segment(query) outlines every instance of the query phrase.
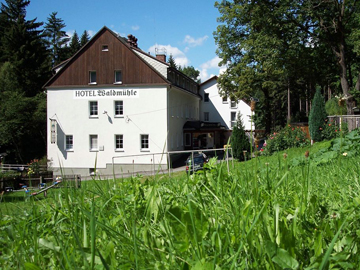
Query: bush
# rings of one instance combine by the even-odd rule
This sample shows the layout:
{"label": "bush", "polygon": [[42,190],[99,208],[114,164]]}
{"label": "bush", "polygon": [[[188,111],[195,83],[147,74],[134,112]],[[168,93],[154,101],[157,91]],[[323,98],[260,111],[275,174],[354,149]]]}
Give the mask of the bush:
{"label": "bush", "polygon": [[270,155],[277,151],[279,151],[294,147],[302,147],[308,145],[310,141],[306,137],[306,133],[302,129],[298,127],[292,127],[291,125],[287,125],[287,126],[278,132],[275,132],[271,134],[266,142],[260,150],[264,155]]}
{"label": "bush", "polygon": [[246,155],[248,156],[250,152],[250,145],[249,138],[246,136],[243,124],[241,119],[241,115],[242,114],[238,113],[237,120],[232,132],[231,139],[231,144],[233,152],[233,156],[237,159],[241,161],[245,160],[244,150],[247,154]]}
{"label": "bush", "polygon": [[309,117],[309,130],[311,139],[315,141],[321,141],[322,139],[321,132],[324,127],[324,123],[326,119],[327,115],[325,109],[325,104],[323,96],[322,96],[320,91],[320,87],[317,87],[312,103],[312,105]]}
{"label": "bush", "polygon": [[341,129],[339,125],[332,120],[330,122],[326,121],[323,128],[319,128],[321,131],[321,135],[323,140],[330,140],[335,138],[340,137],[341,133],[346,134],[348,133],[348,127],[347,123],[343,123],[342,122]]}

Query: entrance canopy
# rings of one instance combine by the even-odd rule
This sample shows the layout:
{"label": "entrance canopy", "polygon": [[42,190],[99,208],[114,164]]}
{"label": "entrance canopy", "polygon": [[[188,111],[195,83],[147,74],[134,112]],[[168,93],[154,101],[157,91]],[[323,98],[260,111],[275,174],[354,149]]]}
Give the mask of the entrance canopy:
{"label": "entrance canopy", "polygon": [[226,138],[225,134],[228,130],[218,122],[189,121],[187,121],[183,127],[185,148],[186,150],[201,149],[207,149],[218,148],[223,147]]}

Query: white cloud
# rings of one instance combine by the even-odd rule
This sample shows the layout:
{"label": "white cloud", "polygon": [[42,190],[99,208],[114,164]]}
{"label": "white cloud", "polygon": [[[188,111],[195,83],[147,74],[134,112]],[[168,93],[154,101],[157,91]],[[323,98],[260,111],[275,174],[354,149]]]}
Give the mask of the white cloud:
{"label": "white cloud", "polygon": [[167,57],[167,60],[171,53],[177,65],[183,66],[187,66],[189,65],[189,61],[184,52],[183,52],[179,49],[177,47],[173,47],[170,45],[163,45],[157,44],[152,46],[147,50],[153,55],[157,54],[155,52],[155,50],[156,48],[160,50],[161,50],[165,49]]}
{"label": "white cloud", "polygon": [[198,38],[196,39],[190,36],[191,35],[186,35],[184,41],[185,44],[189,44],[187,45],[191,47],[201,46],[208,38],[208,36],[206,35],[203,37]]}
{"label": "white cloud", "polygon": [[70,30],[66,31],[67,36],[71,39],[75,32],[75,30]]}
{"label": "white cloud", "polygon": [[[222,66],[223,67],[219,67],[218,63],[222,60],[217,56],[212,59],[200,65],[200,75],[201,81],[204,81],[215,75],[218,75],[222,73],[226,70],[226,67]],[[209,72],[211,72],[210,74],[209,76]]]}
{"label": "white cloud", "polygon": [[137,25],[133,26],[130,28],[134,31],[136,31],[140,29],[141,28]]}
{"label": "white cloud", "polygon": [[91,39],[96,33],[96,32],[92,30],[87,30],[87,32]]}

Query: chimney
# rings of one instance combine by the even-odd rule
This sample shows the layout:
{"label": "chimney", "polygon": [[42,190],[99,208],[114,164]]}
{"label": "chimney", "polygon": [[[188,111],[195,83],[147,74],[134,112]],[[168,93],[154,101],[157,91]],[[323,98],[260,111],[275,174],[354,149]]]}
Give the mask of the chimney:
{"label": "chimney", "polygon": [[166,63],[166,55],[164,54],[156,54],[156,59],[158,59],[158,60],[163,62]]}
{"label": "chimney", "polygon": [[134,36],[130,34],[128,35],[128,39],[127,41],[130,46],[136,48],[138,47],[137,41],[139,40]]}

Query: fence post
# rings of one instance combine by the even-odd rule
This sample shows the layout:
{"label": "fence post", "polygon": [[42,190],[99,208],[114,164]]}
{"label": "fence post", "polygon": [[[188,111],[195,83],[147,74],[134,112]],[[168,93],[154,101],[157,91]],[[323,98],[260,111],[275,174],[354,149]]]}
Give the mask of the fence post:
{"label": "fence post", "polygon": [[40,184],[44,183],[43,182],[43,178],[44,177],[40,176]]}

